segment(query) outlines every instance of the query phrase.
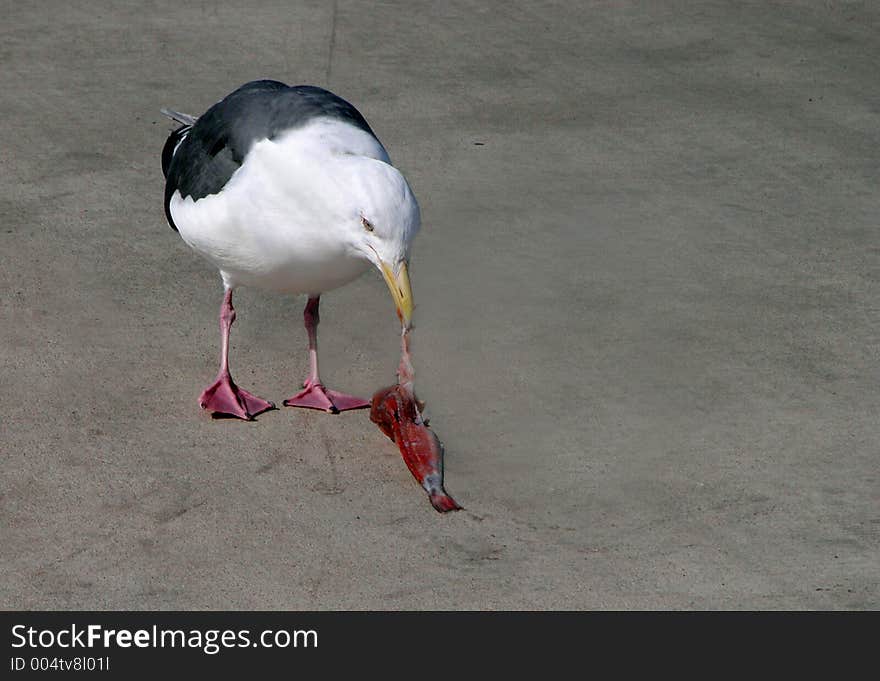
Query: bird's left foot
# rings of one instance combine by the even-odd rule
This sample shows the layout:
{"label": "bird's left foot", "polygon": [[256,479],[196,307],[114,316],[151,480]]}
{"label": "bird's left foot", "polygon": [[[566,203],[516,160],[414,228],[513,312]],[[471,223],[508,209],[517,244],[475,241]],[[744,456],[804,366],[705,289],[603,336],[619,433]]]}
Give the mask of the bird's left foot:
{"label": "bird's left foot", "polygon": [[291,407],[302,407],[322,410],[331,413],[338,413],[342,411],[366,408],[370,407],[371,403],[361,398],[327,389],[321,383],[308,380],[305,384],[305,388],[294,396],[283,401],[283,405]]}
{"label": "bird's left foot", "polygon": [[274,403],[260,398],[237,386],[228,373],[221,373],[213,384],[204,390],[198,400],[201,407],[216,416],[233,416],[244,420],[251,421],[259,414],[268,410],[275,409]]}

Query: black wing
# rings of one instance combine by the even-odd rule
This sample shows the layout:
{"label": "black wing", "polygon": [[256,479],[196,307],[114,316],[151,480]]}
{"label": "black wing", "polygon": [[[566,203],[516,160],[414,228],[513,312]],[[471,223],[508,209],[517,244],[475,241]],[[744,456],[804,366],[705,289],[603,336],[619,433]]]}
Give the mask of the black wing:
{"label": "black wing", "polygon": [[166,178],[165,209],[167,219],[173,229],[177,229],[170,214],[170,199],[178,189],[183,197],[190,196],[195,200],[220,192],[241,164],[255,142],[265,139],[273,139],[278,135],[320,117],[342,120],[375,136],[366,121],[353,105],[329,91],[313,86],[288,86],[277,81],[264,80],[247,83],[213,106],[191,126],[184,126],[172,132],[165,144],[162,155],[163,169]]}
{"label": "black wing", "polygon": [[192,127],[191,125],[184,125],[172,132],[169,136],[163,148],[161,157],[163,176],[167,178],[173,156],[178,146],[189,132]]}

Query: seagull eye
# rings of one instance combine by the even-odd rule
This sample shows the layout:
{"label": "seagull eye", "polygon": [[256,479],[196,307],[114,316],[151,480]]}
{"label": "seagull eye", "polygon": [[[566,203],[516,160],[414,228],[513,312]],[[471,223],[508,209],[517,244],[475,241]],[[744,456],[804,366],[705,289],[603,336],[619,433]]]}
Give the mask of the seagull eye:
{"label": "seagull eye", "polygon": [[374,230],[372,223],[364,217],[362,217],[361,220],[362,224],[366,231],[371,232],[375,231]]}

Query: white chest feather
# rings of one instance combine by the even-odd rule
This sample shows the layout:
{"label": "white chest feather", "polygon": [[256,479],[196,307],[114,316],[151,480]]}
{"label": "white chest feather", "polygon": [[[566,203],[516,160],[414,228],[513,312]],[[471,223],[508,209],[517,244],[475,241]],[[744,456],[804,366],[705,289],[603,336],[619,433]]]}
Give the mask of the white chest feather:
{"label": "white chest feather", "polygon": [[318,121],[273,141],[267,140],[255,144],[242,165],[221,192],[195,201],[176,192],[170,202],[170,209],[181,236],[189,245],[220,269],[226,281],[233,286],[243,284],[274,291],[293,293],[320,293],[346,284],[366,270],[370,263],[354,248],[348,231],[357,228],[359,205],[349,187],[351,175],[346,165],[357,163],[360,156],[388,162],[387,153],[373,137],[362,131],[333,121]]}

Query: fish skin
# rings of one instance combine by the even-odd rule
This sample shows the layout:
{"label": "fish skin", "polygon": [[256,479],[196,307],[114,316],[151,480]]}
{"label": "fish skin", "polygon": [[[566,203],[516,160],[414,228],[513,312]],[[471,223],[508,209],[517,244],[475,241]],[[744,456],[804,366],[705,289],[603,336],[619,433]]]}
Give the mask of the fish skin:
{"label": "fish skin", "polygon": [[411,473],[428,494],[432,506],[439,512],[443,513],[463,508],[447,494],[443,486],[443,446],[435,434],[425,423],[421,416],[414,393],[399,383],[379,390],[373,395],[370,416],[371,420],[378,425],[384,434],[397,444],[404,460]]}

